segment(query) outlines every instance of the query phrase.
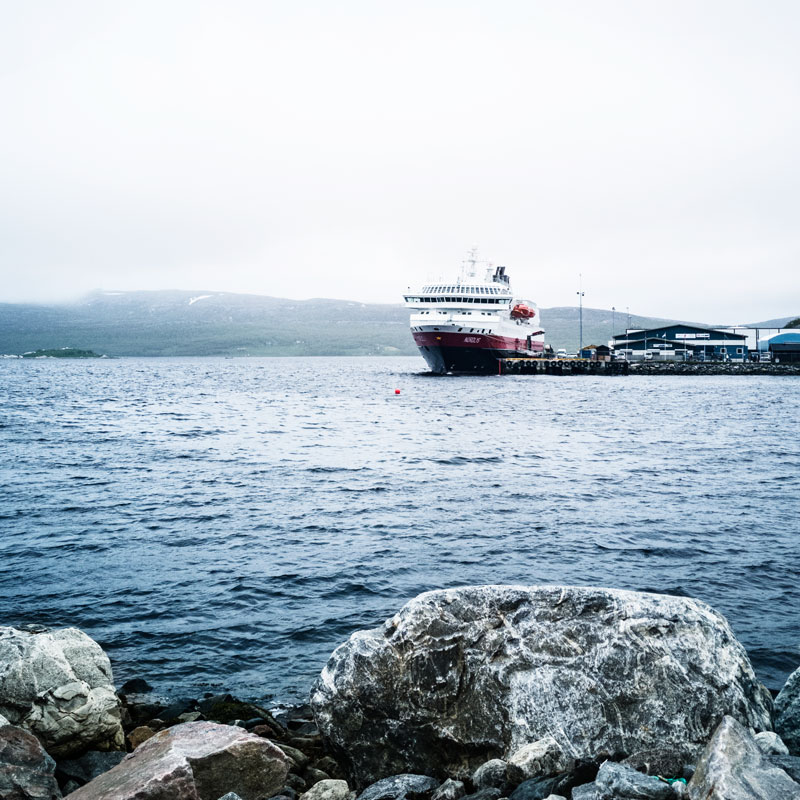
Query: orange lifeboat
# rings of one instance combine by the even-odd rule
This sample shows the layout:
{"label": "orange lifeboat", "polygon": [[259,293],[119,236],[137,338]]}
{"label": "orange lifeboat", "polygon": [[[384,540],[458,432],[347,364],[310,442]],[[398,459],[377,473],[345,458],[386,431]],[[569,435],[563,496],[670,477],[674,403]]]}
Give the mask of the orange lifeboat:
{"label": "orange lifeboat", "polygon": [[523,303],[517,303],[511,311],[511,317],[516,319],[531,318],[535,317],[536,311]]}

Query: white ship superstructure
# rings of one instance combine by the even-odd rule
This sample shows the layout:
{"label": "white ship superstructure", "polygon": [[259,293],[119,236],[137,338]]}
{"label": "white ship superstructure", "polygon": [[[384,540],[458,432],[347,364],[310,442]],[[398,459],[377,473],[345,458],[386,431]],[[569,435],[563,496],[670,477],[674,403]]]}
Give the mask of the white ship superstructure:
{"label": "white ship superstructure", "polygon": [[543,355],[544,337],[537,307],[529,301],[515,299],[505,267],[480,266],[473,249],[463,266],[460,277],[452,282],[433,282],[422,287],[419,292],[409,291],[405,296],[406,306],[412,310],[410,324],[413,337],[433,373],[497,371],[497,358]]}

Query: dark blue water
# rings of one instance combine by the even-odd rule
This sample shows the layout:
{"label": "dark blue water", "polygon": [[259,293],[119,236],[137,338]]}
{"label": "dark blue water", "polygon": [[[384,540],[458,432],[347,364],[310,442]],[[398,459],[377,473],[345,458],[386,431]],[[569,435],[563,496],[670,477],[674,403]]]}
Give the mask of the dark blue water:
{"label": "dark blue water", "polygon": [[78,625],[110,653],[118,684],[133,676],[144,676],[161,691],[192,694],[225,689],[247,697],[302,698],[332,649],[356,629],[378,624],[416,594],[432,588],[486,582],[589,584],[694,595],[726,614],[767,686],[777,687],[800,660],[800,378],[783,377],[427,377],[421,359],[190,359],[0,361],[0,624]]}

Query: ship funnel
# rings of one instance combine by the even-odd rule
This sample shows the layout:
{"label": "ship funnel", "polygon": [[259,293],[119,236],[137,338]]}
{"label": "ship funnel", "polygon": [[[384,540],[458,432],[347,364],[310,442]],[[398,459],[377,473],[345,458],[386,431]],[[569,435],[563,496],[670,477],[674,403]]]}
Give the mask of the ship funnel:
{"label": "ship funnel", "polygon": [[497,266],[493,278],[493,282],[500,283],[505,285],[509,285],[510,281],[509,276],[505,274],[506,266]]}

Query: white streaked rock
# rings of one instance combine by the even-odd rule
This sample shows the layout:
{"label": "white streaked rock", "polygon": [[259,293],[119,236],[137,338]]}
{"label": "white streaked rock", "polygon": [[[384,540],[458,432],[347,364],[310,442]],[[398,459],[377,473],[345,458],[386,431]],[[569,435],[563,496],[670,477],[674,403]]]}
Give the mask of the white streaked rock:
{"label": "white streaked rock", "polygon": [[96,642],[82,632],[74,628],[29,631],[0,626],[0,712],[9,722],[33,733],[51,755],[57,758],[68,758],[90,749],[120,749],[125,742],[120,720],[120,704],[115,692],[109,659]]}
{"label": "white streaked rock", "polygon": [[747,655],[723,617],[706,604],[689,598],[597,588],[568,587],[478,586],[425,593],[414,599],[380,629],[357,632],[333,653],[312,691],[312,704],[319,729],[346,765],[356,784],[364,785],[383,776],[410,771],[464,779],[490,758],[508,758],[526,745],[551,735],[566,757],[595,761],[658,747],[700,752],[725,713],[758,730],[771,729],[771,697],[755,676]]}

